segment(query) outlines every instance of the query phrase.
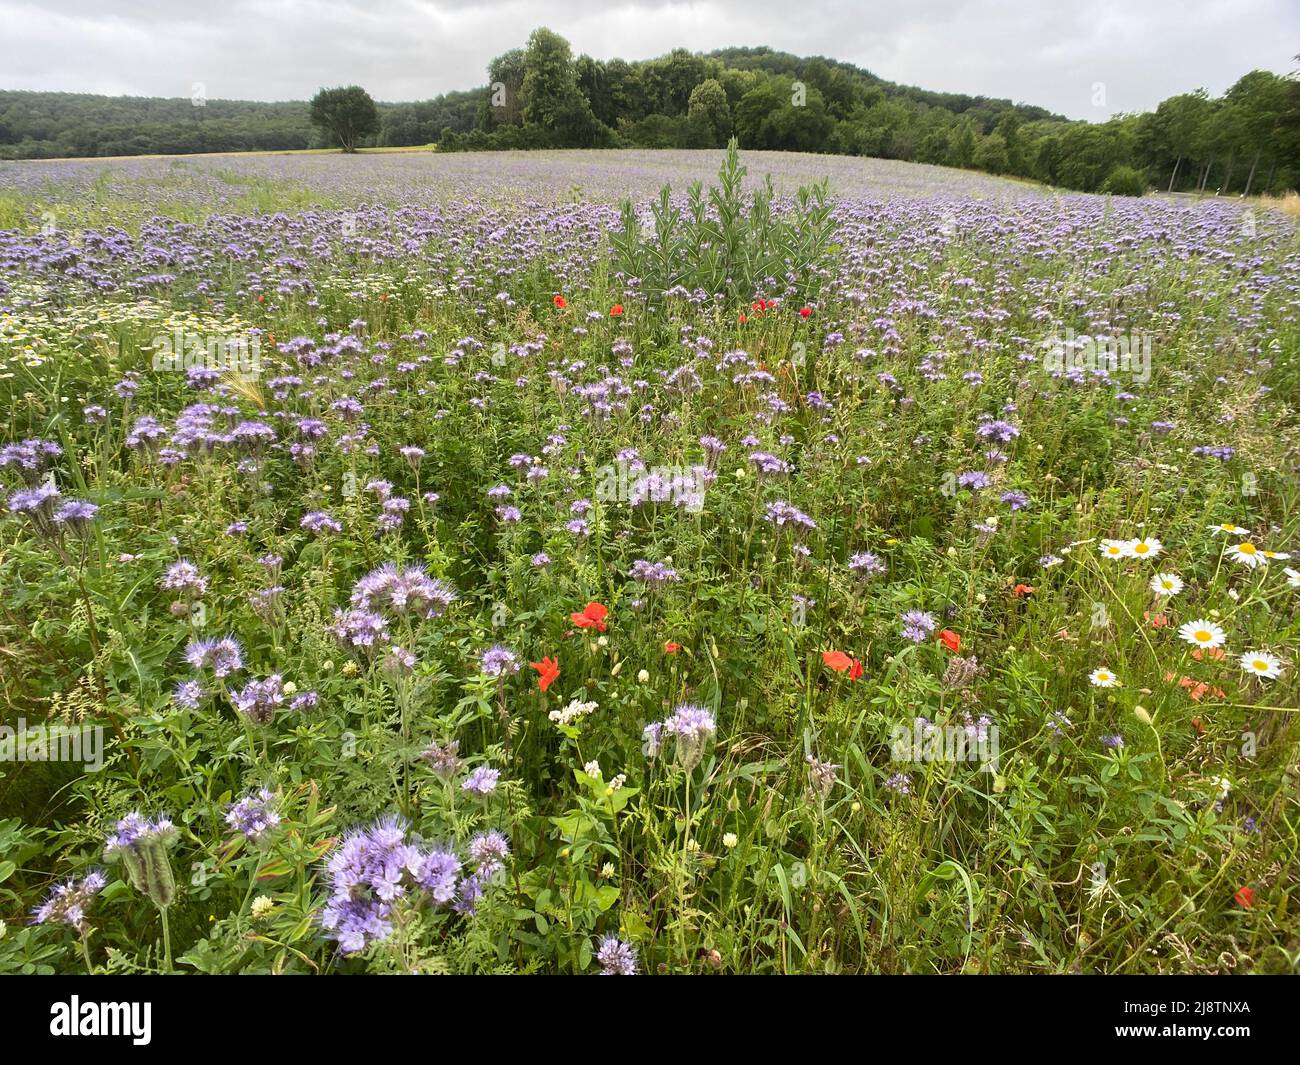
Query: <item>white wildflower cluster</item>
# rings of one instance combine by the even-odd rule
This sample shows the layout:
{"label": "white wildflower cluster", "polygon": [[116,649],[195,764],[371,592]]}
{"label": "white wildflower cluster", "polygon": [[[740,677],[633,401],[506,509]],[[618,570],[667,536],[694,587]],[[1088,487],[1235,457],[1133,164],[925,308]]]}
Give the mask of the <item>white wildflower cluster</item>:
{"label": "white wildflower cluster", "polygon": [[548,715],[550,721],[559,725],[566,726],[570,725],[575,721],[592,713],[599,707],[596,701],[585,702],[575,699],[561,709],[553,710]]}

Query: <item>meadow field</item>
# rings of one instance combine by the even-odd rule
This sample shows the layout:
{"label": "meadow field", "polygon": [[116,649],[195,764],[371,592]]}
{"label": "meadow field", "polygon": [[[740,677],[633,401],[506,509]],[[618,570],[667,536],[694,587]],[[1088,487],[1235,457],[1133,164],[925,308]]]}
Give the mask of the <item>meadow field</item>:
{"label": "meadow field", "polygon": [[1300,257],[1296,218],[1262,200],[1085,195],[945,168],[841,156],[652,150],[264,155],[0,164],[0,973],[1294,973],[1300,965],[1300,685],[1300,451]]}

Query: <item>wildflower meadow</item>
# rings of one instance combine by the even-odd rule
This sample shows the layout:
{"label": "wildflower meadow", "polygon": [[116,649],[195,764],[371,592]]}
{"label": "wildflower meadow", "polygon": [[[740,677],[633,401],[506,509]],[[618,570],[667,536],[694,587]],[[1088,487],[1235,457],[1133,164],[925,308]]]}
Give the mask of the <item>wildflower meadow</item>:
{"label": "wildflower meadow", "polygon": [[1090,195],[914,163],[736,150],[262,156],[0,164],[0,973],[132,974],[1294,973],[1299,965],[1300,552],[1300,272],[1296,220],[1262,201]]}

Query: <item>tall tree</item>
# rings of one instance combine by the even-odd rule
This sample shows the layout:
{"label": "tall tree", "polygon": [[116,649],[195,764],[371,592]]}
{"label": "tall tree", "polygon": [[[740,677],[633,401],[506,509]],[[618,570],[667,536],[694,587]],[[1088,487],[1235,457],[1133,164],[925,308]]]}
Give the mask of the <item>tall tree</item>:
{"label": "tall tree", "polygon": [[513,49],[493,59],[488,66],[489,85],[483,116],[485,121],[479,122],[482,128],[490,129],[506,125],[517,125],[523,120],[522,91],[525,69],[525,53],[520,49]]}
{"label": "tall tree", "polygon": [[537,126],[558,145],[588,147],[594,143],[600,126],[578,85],[576,70],[569,43],[562,36],[542,27],[530,36],[523,62],[522,97],[523,119],[525,124]]}
{"label": "tall tree", "polygon": [[948,155],[948,165],[965,168],[972,165],[977,144],[974,123],[969,117],[964,117],[957,125],[949,138]]}
{"label": "tall tree", "polygon": [[621,119],[636,121],[647,115],[645,95],[640,64],[635,65],[621,59],[614,59],[604,64],[604,78],[607,89],[607,98],[603,109],[593,108],[601,121],[610,126],[616,126]]}
{"label": "tall tree", "polygon": [[355,152],[359,142],[379,130],[379,117],[375,102],[363,88],[354,85],[330,89],[321,89],[310,102],[310,119],[332,143],[342,148],[345,153]]}
{"label": "tall tree", "polygon": [[1244,75],[1228,92],[1225,98],[1240,128],[1243,148],[1252,159],[1243,194],[1249,196],[1261,155],[1272,156],[1275,150],[1275,136],[1288,102],[1288,85],[1285,79],[1266,71],[1257,70]]}
{"label": "tall tree", "polygon": [[674,50],[668,55],[645,64],[644,83],[653,111],[670,115],[681,115],[686,113],[693,88],[705,79],[704,60],[700,57],[680,48]]}
{"label": "tall tree", "polygon": [[731,133],[732,123],[726,92],[722,85],[716,79],[707,79],[695,87],[690,94],[688,109],[688,117],[693,120],[699,120],[711,131],[713,147],[724,147]]}
{"label": "tall tree", "polygon": [[1210,105],[1204,89],[1174,96],[1160,103],[1155,112],[1140,117],[1137,122],[1139,144],[1143,155],[1156,174],[1161,166],[1168,167],[1167,191],[1173,191],[1184,162],[1190,163],[1203,148],[1202,128],[1210,114]]}

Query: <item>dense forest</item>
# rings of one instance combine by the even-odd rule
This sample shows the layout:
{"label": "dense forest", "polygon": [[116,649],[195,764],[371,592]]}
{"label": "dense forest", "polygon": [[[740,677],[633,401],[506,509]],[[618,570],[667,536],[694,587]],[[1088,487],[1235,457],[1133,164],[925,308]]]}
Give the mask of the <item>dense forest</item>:
{"label": "dense forest", "polygon": [[[524,48],[509,51],[490,61],[487,86],[422,102],[378,104],[379,129],[363,146],[437,145],[443,151],[556,147],[719,147],[733,134],[744,148],[875,156],[1014,175],[1086,191],[1140,192],[1144,188],[1259,193],[1295,188],[1300,176],[1300,78],[1261,71],[1246,73],[1219,99],[1199,90],[1173,96],[1148,113],[1117,116],[1104,123],[1074,122],[1040,108],[998,99],[927,91],[886,81],[853,65],[820,57],[802,58],[764,48],[731,48],[700,55],[683,49],[641,62],[574,57],[567,41],[550,30],[538,29]],[[303,148],[325,144],[303,104],[113,98],[61,93],[0,92],[0,157],[13,158]]]}
{"label": "dense forest", "polygon": [[[0,158],[46,158],[302,149],[329,145],[312,124],[307,101],[269,103],[210,99],[198,102],[189,98],[106,97],[86,94],[0,90]],[[444,128],[463,132],[473,129],[484,90],[450,93],[424,102],[377,105],[383,127],[366,147],[432,144]]]}

